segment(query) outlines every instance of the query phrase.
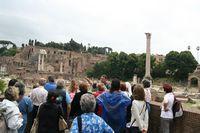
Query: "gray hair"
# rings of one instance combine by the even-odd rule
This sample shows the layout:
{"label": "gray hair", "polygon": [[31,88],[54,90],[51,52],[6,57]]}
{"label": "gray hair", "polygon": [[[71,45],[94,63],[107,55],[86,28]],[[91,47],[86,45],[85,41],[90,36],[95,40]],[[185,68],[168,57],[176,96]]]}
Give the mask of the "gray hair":
{"label": "gray hair", "polygon": [[58,79],[57,82],[57,86],[64,88],[65,86],[65,80],[63,79]]}
{"label": "gray hair", "polygon": [[94,112],[96,105],[96,100],[94,96],[91,94],[87,93],[81,96],[80,105],[83,112],[86,113]]}

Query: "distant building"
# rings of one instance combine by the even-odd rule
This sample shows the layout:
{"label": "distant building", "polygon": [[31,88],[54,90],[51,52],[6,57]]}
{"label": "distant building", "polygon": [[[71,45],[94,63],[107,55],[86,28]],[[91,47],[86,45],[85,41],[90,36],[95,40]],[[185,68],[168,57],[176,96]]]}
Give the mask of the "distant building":
{"label": "distant building", "polygon": [[81,53],[70,51],[61,50],[53,48],[44,47],[32,46],[26,46],[20,50],[14,57],[1,57],[0,60],[0,73],[7,73],[10,75],[14,75],[19,78],[27,82],[34,83],[38,81],[34,81],[41,77],[47,78],[49,75],[53,75],[55,78],[59,78],[70,79],[74,77],[81,77],[85,75],[86,69],[91,68],[94,64],[98,62],[104,61],[108,58],[107,57],[106,55],[101,55],[99,54],[93,55],[89,53]]}

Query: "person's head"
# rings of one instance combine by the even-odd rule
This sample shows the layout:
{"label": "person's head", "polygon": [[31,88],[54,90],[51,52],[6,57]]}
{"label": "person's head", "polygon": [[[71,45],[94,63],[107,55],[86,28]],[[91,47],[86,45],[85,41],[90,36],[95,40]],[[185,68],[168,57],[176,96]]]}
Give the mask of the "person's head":
{"label": "person's head", "polygon": [[49,91],[47,97],[47,102],[50,103],[56,103],[57,101],[58,94],[54,91]]}
{"label": "person's head", "polygon": [[120,90],[123,91],[127,91],[127,89],[125,83],[121,83],[120,86]]}
{"label": "person's head", "polygon": [[11,79],[8,84],[8,86],[14,86],[17,81],[18,83],[18,80],[16,79]]}
{"label": "person's head", "polygon": [[97,87],[99,91],[104,91],[105,89],[105,85],[103,83],[99,83],[98,82]]}
{"label": "person's head", "polygon": [[16,89],[17,87],[19,91],[19,96],[23,96],[25,93],[25,85],[21,82],[17,82],[15,85]]}
{"label": "person's head", "polygon": [[166,93],[168,93],[172,92],[172,86],[169,84],[163,84],[163,88]]}
{"label": "person's head", "polygon": [[49,76],[48,78],[48,82],[54,82],[54,80],[53,76]]}
{"label": "person's head", "polygon": [[39,86],[44,86],[46,82],[46,79],[42,78],[40,78],[39,81]]}
{"label": "person's head", "polygon": [[37,88],[38,86],[39,88],[39,84],[37,83],[33,85],[33,89]]}
{"label": "person's head", "polygon": [[18,92],[17,88],[9,86],[8,89],[6,89],[4,94],[5,98],[6,99],[10,101],[16,101],[18,98]]}
{"label": "person's head", "polygon": [[135,85],[133,93],[133,98],[136,100],[144,101],[145,99],[145,93],[143,87],[140,85]]}
{"label": "person's head", "polygon": [[97,89],[98,84],[97,83],[93,83],[92,86],[93,89]]}
{"label": "person's head", "polygon": [[120,90],[120,80],[118,79],[113,79],[111,83],[110,93],[111,92]]}
{"label": "person's head", "polygon": [[65,80],[63,79],[58,79],[57,82],[57,89],[61,89],[65,88]]}
{"label": "person's head", "polygon": [[85,83],[81,83],[79,86],[79,90],[82,92],[87,92],[88,90],[88,85]]}
{"label": "person's head", "polygon": [[132,95],[134,91],[134,87],[137,85],[135,84],[134,83],[131,87]]}
{"label": "person's head", "polygon": [[148,79],[144,79],[142,82],[144,88],[149,88],[150,86],[150,81]]}
{"label": "person's head", "polygon": [[87,93],[83,95],[82,94],[80,102],[81,110],[85,113],[87,113],[94,112],[96,105],[96,100],[94,96],[91,94]]}
{"label": "person's head", "polygon": [[78,83],[74,80],[71,81],[71,82],[69,91],[72,92],[78,91],[76,90],[80,87],[78,87]]}
{"label": "person's head", "polygon": [[105,84],[106,83],[108,79],[107,74],[106,76],[105,74],[101,76],[100,81]]}

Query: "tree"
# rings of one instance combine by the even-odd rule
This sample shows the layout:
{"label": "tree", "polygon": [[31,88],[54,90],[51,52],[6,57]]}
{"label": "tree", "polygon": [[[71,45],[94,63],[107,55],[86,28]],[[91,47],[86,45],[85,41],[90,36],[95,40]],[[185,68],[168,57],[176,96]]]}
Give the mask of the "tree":
{"label": "tree", "polygon": [[190,51],[183,51],[179,53],[176,51],[172,51],[170,52],[166,55],[165,62],[166,71],[169,76],[177,80],[186,80],[188,76],[188,73],[193,72],[193,71],[196,67],[198,63],[197,62],[193,56]]}
{"label": "tree", "polygon": [[160,61],[157,65],[156,63],[154,68],[153,66],[152,77],[158,78],[161,78],[166,77],[166,68],[163,60],[161,63]]}
{"label": "tree", "polygon": [[1,94],[4,93],[5,87],[6,89],[6,85],[5,81],[0,79],[0,90]]}
{"label": "tree", "polygon": [[177,79],[183,80],[187,79],[188,75],[188,73],[189,73],[193,72],[195,68],[196,68],[198,63],[197,62],[190,51],[184,51],[180,52],[178,59],[179,57],[179,64],[180,62],[179,67],[177,73],[177,75],[175,75]]}

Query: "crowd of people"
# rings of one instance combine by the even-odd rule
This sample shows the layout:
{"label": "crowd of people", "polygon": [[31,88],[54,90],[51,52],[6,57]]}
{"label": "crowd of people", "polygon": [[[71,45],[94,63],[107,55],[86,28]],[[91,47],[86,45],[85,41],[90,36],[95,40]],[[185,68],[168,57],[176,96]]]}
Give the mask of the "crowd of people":
{"label": "crowd of people", "polygon": [[[66,84],[65,80],[61,79],[54,80],[53,76],[49,76],[47,83],[45,78],[41,78],[38,80],[38,84],[34,85],[29,94],[25,93],[25,86],[22,82],[12,79],[9,81],[8,86],[4,94],[4,100],[0,104],[0,108],[6,110],[3,112],[8,132],[11,133],[27,133],[31,132],[36,119],[38,123],[36,131],[38,133],[61,133],[66,131],[60,128],[60,120],[62,117],[67,124],[66,130],[67,129],[72,133],[114,133],[147,133],[149,122],[151,95],[151,82],[147,79],[142,80],[142,85],[136,84],[132,85],[128,82],[123,82],[116,78],[109,81],[106,75],[102,75],[99,81],[94,82],[87,78],[83,83],[75,80],[71,81],[70,85]],[[172,92],[172,86],[168,84],[164,84],[163,87],[166,94],[163,101],[161,109],[161,133],[170,133],[173,117],[172,107],[174,100],[174,96]]]}

